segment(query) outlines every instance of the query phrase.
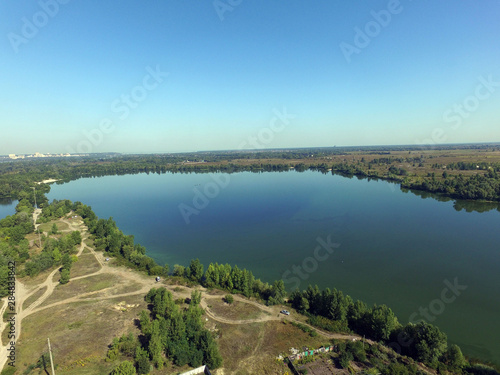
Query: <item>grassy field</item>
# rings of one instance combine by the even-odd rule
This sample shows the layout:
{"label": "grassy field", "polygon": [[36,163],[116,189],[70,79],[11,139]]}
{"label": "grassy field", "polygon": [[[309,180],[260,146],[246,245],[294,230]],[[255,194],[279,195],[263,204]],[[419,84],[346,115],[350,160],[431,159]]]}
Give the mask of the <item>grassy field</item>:
{"label": "grassy field", "polygon": [[236,320],[240,320],[257,319],[267,314],[258,307],[237,301],[236,301],[231,304],[222,301],[222,295],[220,299],[210,299],[210,309],[218,316],[228,319]]}
{"label": "grassy field", "polygon": [[[44,223],[39,225],[39,227],[38,227],[41,232],[49,232],[50,234],[54,222],[49,222],[51,223]],[[69,229],[69,225],[63,222],[57,221],[55,223],[57,227],[59,232],[64,231],[68,231]]]}
{"label": "grassy field", "polygon": [[100,270],[101,268],[100,264],[90,252],[89,250],[85,249],[82,254],[79,258],[77,262],[72,265],[70,274],[71,278],[77,277],[85,275],[91,274]]}
{"label": "grassy field", "polygon": [[[87,374],[105,374],[110,372],[115,364],[104,362],[108,346],[114,337],[130,332],[139,333],[134,324],[134,320],[142,309],[146,308],[145,302],[137,297],[130,297],[100,301],[94,300],[63,305],[43,310],[23,320],[23,333],[22,338],[18,343],[20,349],[19,363],[26,364],[36,363],[41,354],[47,351],[47,338],[51,339],[55,362],[60,367],[65,369],[64,373]],[[114,308],[123,302],[136,307],[126,309]],[[94,359],[83,366],[71,366],[80,361],[84,361]],[[73,367],[72,372],[65,372]]]}
{"label": "grassy field", "polygon": [[[83,294],[98,291],[118,285],[119,285],[119,279],[116,275],[102,274],[101,275],[89,276],[91,277],[76,280],[72,280],[66,285],[60,285],[56,286],[54,293],[41,304],[41,306],[46,306],[54,303],[60,301]],[[53,279],[59,280],[59,276],[57,272]]]}

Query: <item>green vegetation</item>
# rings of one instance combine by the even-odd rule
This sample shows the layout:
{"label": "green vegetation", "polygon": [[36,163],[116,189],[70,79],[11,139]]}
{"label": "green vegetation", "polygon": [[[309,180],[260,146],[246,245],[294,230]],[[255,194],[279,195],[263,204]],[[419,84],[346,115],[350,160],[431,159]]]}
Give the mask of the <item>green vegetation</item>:
{"label": "green vegetation", "polygon": [[32,256],[25,264],[25,268],[21,275],[27,275],[33,277],[44,271],[56,266],[63,265],[62,271],[67,270],[68,274],[67,276],[69,279],[69,272],[72,263],[71,254],[77,253],[76,246],[81,243],[81,236],[79,232],[75,231],[75,232],[65,235],[58,239],[50,238],[46,238],[43,244],[42,252],[40,254]]}
{"label": "green vegetation", "polygon": [[263,299],[267,305],[274,305],[283,303],[286,296],[284,284],[282,280],[275,281],[272,286],[267,283],[263,283],[260,279],[256,279],[251,271],[245,269],[241,270],[236,266],[232,267],[229,263],[224,265],[216,263],[210,263],[204,275],[199,281],[208,288],[212,288],[216,287],[233,293],[240,293],[248,297],[254,296]]}
{"label": "green vegetation", "polygon": [[134,366],[131,362],[127,361],[123,361],[120,365],[111,372],[111,375],[133,375],[137,374],[136,370]]}
{"label": "green vegetation", "polygon": [[117,359],[119,354],[134,359],[138,374],[147,374],[150,369],[150,361],[157,369],[161,369],[168,364],[180,367],[188,364],[192,367],[198,367],[205,364],[214,369],[221,366],[222,360],[216,343],[213,334],[206,329],[201,318],[203,311],[199,306],[201,298],[201,293],[194,291],[191,296],[189,306],[185,309],[181,309],[174,301],[171,293],[164,288],[152,288],[144,299],[149,303],[150,312],[143,310],[140,315],[140,327],[144,339],[140,341],[131,334],[115,339],[108,350],[107,360],[112,361]]}

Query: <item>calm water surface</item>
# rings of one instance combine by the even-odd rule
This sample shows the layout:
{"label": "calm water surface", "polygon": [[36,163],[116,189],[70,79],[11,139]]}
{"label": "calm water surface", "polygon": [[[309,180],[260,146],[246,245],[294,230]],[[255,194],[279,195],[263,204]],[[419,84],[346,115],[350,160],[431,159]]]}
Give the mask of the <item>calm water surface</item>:
{"label": "calm water surface", "polygon": [[[68,199],[89,204],[100,218],[113,217],[121,229],[147,248],[148,254],[161,264],[188,264],[191,259],[198,258],[206,265],[211,262],[228,263],[252,270],[257,277],[269,282],[284,277],[288,288],[306,288],[309,283],[342,290],[353,297],[369,303],[386,304],[394,310],[403,324],[411,319],[424,319],[438,326],[469,355],[500,363],[500,271],[499,233],[500,213],[496,210],[481,213],[455,210],[453,201],[442,202],[402,192],[398,186],[387,182],[352,179],[309,171],[302,173],[295,172],[254,174],[249,172],[217,175],[222,180],[229,179],[227,186],[214,189],[215,181],[209,174],[180,174],[112,176],[79,180],[63,185],[53,185],[48,199]],[[325,240],[330,236],[331,241],[340,244],[327,258],[321,250],[322,262],[314,260],[318,237]],[[465,287],[452,303],[439,302],[448,281]],[[195,209],[205,206],[189,217],[188,224],[179,210],[180,203]],[[208,203],[200,198],[194,202],[198,190],[209,194]],[[301,271],[301,279],[293,274],[294,267],[304,267],[308,272]]]}
{"label": "calm water surface", "polygon": [[17,200],[4,199],[0,199],[0,219],[5,217],[11,215],[15,214],[15,208],[18,202]]}

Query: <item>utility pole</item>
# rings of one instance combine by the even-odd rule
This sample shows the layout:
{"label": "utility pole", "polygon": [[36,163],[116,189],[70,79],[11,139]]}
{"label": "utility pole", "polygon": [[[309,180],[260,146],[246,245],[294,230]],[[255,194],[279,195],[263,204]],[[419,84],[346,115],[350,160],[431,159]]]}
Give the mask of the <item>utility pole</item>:
{"label": "utility pole", "polygon": [[[34,191],[34,196],[35,208],[35,212],[37,208],[36,199],[36,192],[35,194],[36,190],[35,187],[32,187],[32,188]],[[40,232],[38,228],[37,227],[39,242],[39,247],[41,250],[41,241]],[[34,224],[36,227],[36,222]]]}
{"label": "utility pole", "polygon": [[48,343],[49,353],[51,364],[52,375],[55,375],[55,372],[53,362],[52,353],[50,343],[49,337],[48,339]]}

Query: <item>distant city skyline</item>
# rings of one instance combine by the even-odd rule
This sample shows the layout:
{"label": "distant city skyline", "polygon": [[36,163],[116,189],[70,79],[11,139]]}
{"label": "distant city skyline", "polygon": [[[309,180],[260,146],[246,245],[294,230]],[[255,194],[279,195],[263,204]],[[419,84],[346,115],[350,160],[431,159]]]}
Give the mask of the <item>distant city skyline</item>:
{"label": "distant city skyline", "polygon": [[330,1],[271,3],[264,1],[169,2],[165,1],[112,3],[99,1],[42,0],[35,2],[22,0],[0,4],[0,68],[2,72],[0,98],[2,112],[0,154],[53,154],[110,152],[129,153],[168,153],[202,151],[346,146],[481,143],[500,141],[500,67],[499,25],[500,3],[492,0],[481,2],[465,1],[417,2],[409,0],[334,3]]}

